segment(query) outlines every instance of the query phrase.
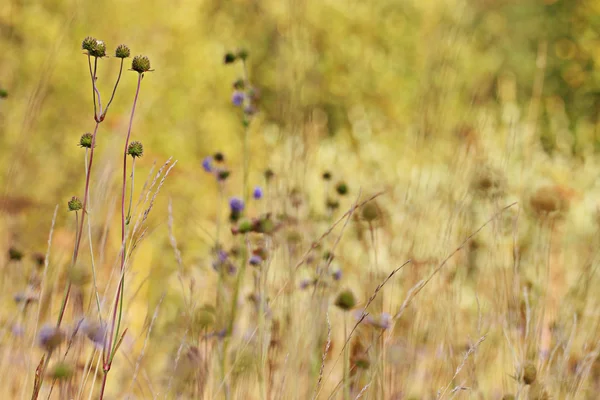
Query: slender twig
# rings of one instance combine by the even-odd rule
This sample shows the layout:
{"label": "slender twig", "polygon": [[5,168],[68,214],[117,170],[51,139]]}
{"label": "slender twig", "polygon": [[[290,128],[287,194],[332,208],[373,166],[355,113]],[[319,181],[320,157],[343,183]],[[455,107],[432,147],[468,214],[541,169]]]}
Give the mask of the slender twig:
{"label": "slender twig", "polygon": [[[119,334],[120,325],[122,317],[122,313],[124,285],[124,271],[126,255],[125,242],[125,202],[127,171],[127,154],[133,121],[143,75],[139,73],[137,86],[132,108],[127,135],[124,148],[123,161],[123,176],[121,202],[121,260],[120,264],[121,278],[117,290],[117,294],[113,311],[110,333],[108,337],[108,346],[105,347],[105,353],[103,369],[104,373],[99,400],[103,399],[107,378],[118,343],[115,339]],[[117,321],[117,310],[119,310],[119,317]]]}
{"label": "slender twig", "polygon": [[124,60],[125,59],[121,58],[119,73],[115,84],[113,90],[112,94],[107,104],[103,114],[101,115],[100,119],[103,121],[113,100],[121,77],[123,68]]}

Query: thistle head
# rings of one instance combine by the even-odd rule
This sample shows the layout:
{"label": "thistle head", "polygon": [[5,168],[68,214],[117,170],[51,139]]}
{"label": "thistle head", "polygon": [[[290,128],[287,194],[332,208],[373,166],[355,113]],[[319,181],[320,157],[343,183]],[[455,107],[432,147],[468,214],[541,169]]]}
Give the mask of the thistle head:
{"label": "thistle head", "polygon": [[143,146],[141,142],[138,141],[134,141],[129,144],[127,152],[128,155],[132,156],[133,159],[138,158],[142,156],[143,154]]}
{"label": "thistle head", "polygon": [[79,142],[79,146],[83,148],[90,148],[92,147],[92,143],[93,135],[90,133],[84,133],[81,137]]}
{"label": "thistle head", "polygon": [[335,305],[344,311],[348,311],[352,309],[356,304],[356,298],[351,290],[344,290],[338,294],[337,299],[336,297]]}
{"label": "thistle head", "polygon": [[131,69],[141,74],[142,74],[151,70],[151,66],[150,61],[148,57],[141,55],[140,55],[133,57]]}
{"label": "thistle head", "polygon": [[78,211],[82,209],[83,207],[83,205],[81,201],[78,197],[74,196],[73,196],[71,200],[68,203],[68,207],[69,211]]}
{"label": "thistle head", "polygon": [[101,58],[106,56],[106,46],[104,42],[95,38],[87,36],[83,41],[82,46],[83,50],[87,51],[88,55],[97,58]]}
{"label": "thistle head", "polygon": [[116,49],[115,54],[116,57],[122,59],[130,57],[130,50],[128,46],[124,44],[120,44]]}

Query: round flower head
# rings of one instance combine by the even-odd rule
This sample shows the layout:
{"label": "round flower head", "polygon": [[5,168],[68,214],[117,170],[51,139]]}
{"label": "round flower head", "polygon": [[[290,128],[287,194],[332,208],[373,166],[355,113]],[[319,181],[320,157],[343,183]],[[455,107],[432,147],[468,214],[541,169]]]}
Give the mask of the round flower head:
{"label": "round flower head", "polygon": [[236,61],[236,57],[233,53],[229,52],[225,54],[224,59],[224,63],[226,64],[230,64],[235,62]]}
{"label": "round flower head", "polygon": [[38,344],[47,351],[52,351],[58,347],[64,340],[65,336],[64,332],[55,326],[49,325],[45,325],[39,330],[38,335]]}
{"label": "round flower head", "polygon": [[86,133],[82,135],[80,139],[79,146],[83,148],[91,148],[92,146],[92,141],[93,137],[91,133]]}
{"label": "round flower head", "polygon": [[256,255],[252,255],[249,260],[250,265],[257,266],[261,264],[263,260],[262,259],[260,256]]}
{"label": "round flower head", "polygon": [[8,91],[5,89],[0,88],[0,98],[7,98],[8,96]]}
{"label": "round flower head", "polygon": [[213,159],[211,156],[208,156],[204,158],[202,162],[202,169],[203,167],[204,171],[209,172],[209,173],[213,171],[213,167],[212,163]]}
{"label": "round flower head", "polygon": [[105,339],[107,334],[106,323],[102,322],[92,322],[86,319],[84,319],[81,323],[80,329],[88,338],[91,341],[99,348],[103,348]]}
{"label": "round flower head", "polygon": [[91,57],[101,58],[106,56],[106,46],[104,42],[100,40],[94,38],[88,37],[82,42],[82,49],[86,50]]}
{"label": "round flower head", "polygon": [[336,187],[336,190],[339,195],[343,196],[347,194],[349,190],[347,184],[344,182],[339,182]]}
{"label": "round flower head", "polygon": [[117,58],[121,58],[122,59],[130,57],[130,50],[127,45],[121,44],[116,48],[115,55]]}
{"label": "round flower head", "polygon": [[257,186],[254,189],[253,194],[253,198],[257,200],[261,199],[263,196],[263,191],[261,187]]}
{"label": "round flower head", "polygon": [[347,311],[353,308],[356,304],[356,299],[352,291],[348,290],[347,290],[340,292],[336,299],[335,304],[336,306],[345,311]]}
{"label": "round flower head", "polygon": [[213,157],[216,162],[220,163],[224,162],[225,158],[223,154],[224,153],[218,152],[216,153],[215,153]]}
{"label": "round flower head", "polygon": [[127,154],[132,156],[135,160],[136,157],[140,158],[143,154],[143,146],[141,142],[137,141],[134,141],[129,144]]}
{"label": "round flower head", "polygon": [[23,252],[18,249],[14,247],[10,247],[9,250],[9,259],[15,261],[20,261],[23,257]]}
{"label": "round flower head", "polygon": [[150,61],[148,57],[140,55],[134,57],[132,61],[132,65],[131,69],[141,74],[145,72],[150,71],[151,67]]}
{"label": "round flower head", "polygon": [[74,196],[73,196],[71,200],[68,203],[69,212],[70,211],[78,211],[82,209],[83,205],[81,201],[78,197]]}
{"label": "round flower head", "polygon": [[229,170],[225,169],[218,169],[217,174],[217,180],[221,182],[226,180],[230,175],[231,174]]}
{"label": "round flower head", "polygon": [[238,90],[235,90],[232,96],[232,102],[234,106],[238,106],[238,107],[242,105],[244,100],[244,93]]}
{"label": "round flower head", "polygon": [[231,211],[235,213],[241,213],[244,209],[245,206],[243,200],[240,199],[236,197],[232,197],[234,198],[231,198],[229,203]]}
{"label": "round flower head", "polygon": [[82,42],[82,50],[86,50],[90,56],[95,46],[97,41],[94,37],[88,36]]}

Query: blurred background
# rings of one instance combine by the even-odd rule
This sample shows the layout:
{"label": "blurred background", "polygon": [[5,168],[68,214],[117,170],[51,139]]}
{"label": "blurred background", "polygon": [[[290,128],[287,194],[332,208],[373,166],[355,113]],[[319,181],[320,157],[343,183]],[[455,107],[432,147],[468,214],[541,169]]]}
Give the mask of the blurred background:
{"label": "blurred background", "polygon": [[[170,157],[178,161],[161,190],[149,220],[149,231],[132,262],[131,287],[138,287],[129,317],[132,331],[140,335],[164,295],[156,336],[182,338],[169,330],[184,303],[179,287],[178,267],[168,229],[168,203],[172,204],[173,234],[182,253],[185,279],[193,279],[201,293],[213,293],[215,278],[211,266],[215,217],[220,209],[218,185],[201,167],[202,158],[222,151],[233,172],[224,193],[227,197],[242,195],[242,112],[231,104],[233,82],[241,76],[240,66],[223,64],[225,52],[247,49],[249,76],[259,94],[258,111],[249,129],[250,185],[265,185],[263,173],[269,167],[277,177],[274,189],[283,202],[295,189],[303,192],[303,218],[316,222],[302,231],[305,248],[327,228],[328,191],[321,175],[327,170],[351,189],[334,215],[339,218],[358,198],[386,191],[377,201],[385,217],[377,238],[377,264],[383,275],[410,257],[426,264],[384,301],[391,310],[405,291],[430,269],[426,260],[441,260],[503,206],[519,202],[451,266],[469,265],[477,251],[479,272],[472,286],[460,285],[473,277],[451,270],[439,285],[448,285],[445,307],[432,305],[434,288],[423,300],[429,316],[441,315],[444,328],[423,339],[432,349],[451,336],[466,341],[465,325],[473,326],[480,299],[492,316],[504,315],[493,294],[511,266],[516,242],[522,247],[523,281],[539,279],[539,265],[554,265],[549,280],[556,283],[554,306],[582,276],[596,263],[597,230],[600,87],[600,2],[557,0],[380,0],[376,1],[246,0],[121,0],[3,0],[0,13],[0,249],[17,248],[28,256],[45,251],[54,209],[58,205],[49,275],[59,277],[70,261],[75,224],[65,205],[72,196],[83,196],[85,174],[83,152],[77,145],[81,135],[94,129],[87,58],[81,51],[81,40],[90,35],[105,41],[110,56],[121,42],[150,59],[153,71],[144,75],[131,138],[144,142],[145,155],[136,163],[136,190],[140,190],[152,166],[160,167]],[[118,197],[122,149],[135,89],[137,73],[125,71],[111,111],[99,129],[91,199],[99,211],[93,228],[106,233],[109,246],[118,247]],[[346,281],[367,299],[379,280],[364,288],[361,267],[374,262],[368,244],[356,247],[358,233],[340,242],[338,259]],[[24,283],[8,259],[2,262],[4,281],[0,298],[12,305],[0,313],[6,322],[15,311],[11,298]],[[119,61],[111,56],[99,61],[98,87],[106,98],[118,73]],[[510,385],[510,359],[498,380],[483,372],[480,383],[483,393],[499,394]],[[572,307],[583,315],[599,303],[595,296]],[[539,210],[563,212],[557,223],[537,219]],[[59,302],[56,298],[43,307],[42,315],[54,320]],[[449,374],[433,373],[435,383],[453,375],[457,362],[447,363]],[[597,327],[582,333],[581,341],[598,332]],[[115,254],[107,253],[106,265],[114,263]],[[432,329],[423,318],[416,326]],[[599,320],[597,313],[590,315],[590,325]],[[423,394],[406,386],[404,393]],[[443,319],[456,311],[456,320]],[[502,328],[497,333],[498,344],[502,342]],[[500,357],[493,351],[487,362]]]}

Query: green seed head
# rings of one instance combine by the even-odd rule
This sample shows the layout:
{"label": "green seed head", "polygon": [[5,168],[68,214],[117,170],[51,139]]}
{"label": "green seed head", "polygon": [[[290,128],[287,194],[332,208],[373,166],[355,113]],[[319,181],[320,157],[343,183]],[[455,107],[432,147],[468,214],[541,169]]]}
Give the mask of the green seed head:
{"label": "green seed head", "polygon": [[70,378],[73,374],[73,368],[69,365],[63,362],[60,362],[54,366],[50,372],[50,376],[54,379],[59,380],[66,380]]}
{"label": "green seed head", "polygon": [[137,141],[134,141],[129,144],[127,154],[133,157],[133,158],[140,157],[143,155],[143,146],[141,142]]}
{"label": "green seed head", "polygon": [[225,54],[224,59],[224,63],[226,64],[230,64],[235,62],[236,60],[236,56],[232,53],[229,52]]}
{"label": "green seed head", "polygon": [[121,58],[122,59],[130,57],[130,51],[129,47],[123,44],[121,44],[116,48],[115,55],[117,58]]}
{"label": "green seed head", "polygon": [[356,304],[356,298],[351,290],[345,290],[340,292],[337,297],[335,303],[336,306],[345,311],[351,310]]}
{"label": "green seed head", "polygon": [[349,189],[348,188],[347,184],[344,182],[339,182],[336,187],[336,190],[339,195],[343,196],[347,194]]}
{"label": "green seed head", "polygon": [[86,133],[82,135],[80,139],[79,146],[83,148],[91,148],[92,146],[92,141],[93,137],[91,133]]}
{"label": "green seed head", "polygon": [[379,212],[378,208],[376,204],[372,202],[368,203],[362,208],[361,215],[363,219],[369,222],[376,220],[379,216]]}
{"label": "green seed head", "polygon": [[7,98],[8,96],[8,91],[5,89],[0,88],[0,98]]}
{"label": "green seed head", "polygon": [[151,66],[149,58],[145,56],[139,55],[134,57],[132,61],[132,65],[131,69],[141,74],[142,73],[146,73],[144,72],[150,71]]}
{"label": "green seed head", "polygon": [[537,372],[536,368],[534,364],[530,362],[527,362],[524,367],[523,370],[523,381],[526,385],[530,385],[535,382],[537,376]]}
{"label": "green seed head", "polygon": [[73,196],[71,200],[68,203],[69,212],[70,211],[77,211],[81,210],[83,206],[81,201],[78,197],[74,196]]}
{"label": "green seed head", "polygon": [[248,56],[248,51],[245,49],[240,49],[237,54],[237,58],[241,59],[242,60],[246,60]]}
{"label": "green seed head", "polygon": [[96,45],[97,40],[93,37],[89,36],[85,38],[82,43],[82,50],[83,50],[87,51],[90,55],[94,49]]}
{"label": "green seed head", "polygon": [[90,56],[98,58],[106,57],[106,46],[104,42],[91,37],[87,37],[82,44],[82,49],[86,50]]}

